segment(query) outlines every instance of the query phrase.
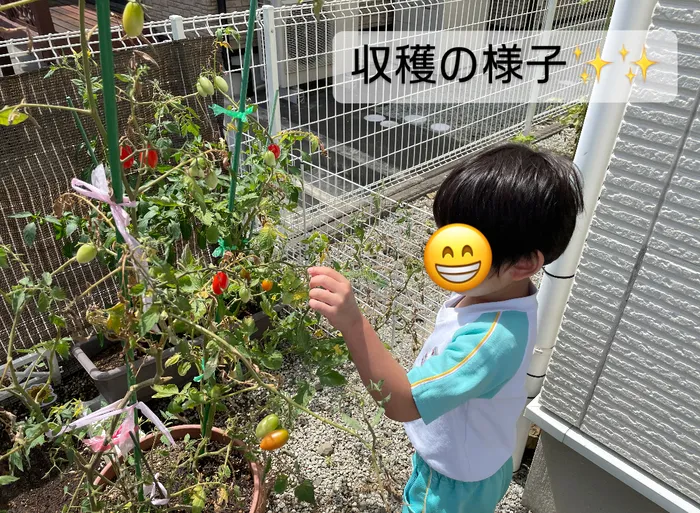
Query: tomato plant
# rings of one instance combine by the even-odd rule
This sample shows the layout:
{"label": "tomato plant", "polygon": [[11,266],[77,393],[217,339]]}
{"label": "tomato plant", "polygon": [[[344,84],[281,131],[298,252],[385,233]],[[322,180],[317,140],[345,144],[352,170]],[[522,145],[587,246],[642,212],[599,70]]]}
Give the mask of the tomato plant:
{"label": "tomato plant", "polygon": [[[349,357],[343,341],[308,310],[308,277],[304,266],[290,259],[291,249],[303,255],[302,261],[322,263],[329,257],[329,238],[323,233],[311,233],[298,242],[284,222],[284,214],[298,209],[305,164],[310,158],[298,148],[325,151],[316,135],[288,130],[273,135],[251,115],[242,127],[247,136],[241,162],[246,171],[235,180],[235,203],[229,208],[231,153],[225,138],[207,140],[203,135],[201,113],[190,106],[191,98],[174,95],[149,76],[155,64],[142,52],[134,52],[127,72],[117,76],[117,97],[133,107],[119,139],[119,154],[124,170],[125,210],[119,211],[107,202],[72,191],[57,198],[55,213],[19,213],[26,248],[31,248],[41,230],[51,230],[65,257],[65,263],[57,269],[31,269],[10,247],[0,246],[0,266],[19,265],[27,276],[4,293],[15,316],[33,307],[55,328],[56,336],[36,346],[44,353],[67,355],[70,344],[80,344],[92,334],[121,345],[121,353],[131,364],[140,358],[156,362],[154,376],[146,379],[137,373],[128,387],[152,388],[156,399],[168,400],[163,410],[174,423],[186,417],[199,424],[205,443],[215,426],[244,439],[253,450],[251,457],[272,458],[271,452],[287,444],[296,414],[307,412],[314,390],[345,384],[342,367]],[[7,458],[12,476],[21,474],[21,458],[43,446],[57,446],[78,459],[84,456],[73,448],[88,435],[85,429],[49,438],[48,431],[82,415],[79,404],[71,400],[45,411],[36,397],[46,397],[46,390],[25,391],[10,363],[7,373],[13,393],[23,400],[30,415],[13,426],[13,445]],[[96,91],[102,91],[100,78],[91,74],[93,61],[78,54],[65,58],[52,69],[66,69],[83,78],[74,80],[91,112],[97,108]],[[220,97],[235,105],[219,68],[207,65],[196,80],[197,101],[209,103]],[[135,492],[136,458],[126,458],[120,470],[127,497],[113,509],[138,511],[143,504]],[[89,264],[99,270],[93,283],[79,283],[80,291],[66,292],[55,279],[72,266]],[[122,17],[127,36],[137,37],[143,28],[143,6],[130,0]],[[96,507],[92,473],[102,455],[94,454],[78,470],[87,472],[82,489],[87,508]],[[308,380],[283,389],[286,367],[290,364],[304,366]],[[206,508],[207,487],[193,486],[191,494],[181,494],[190,508]],[[231,401],[240,394],[252,391],[248,415],[238,414]],[[100,162],[106,162],[105,142],[97,129],[95,152]],[[297,496],[313,497],[313,486],[304,479],[298,479]],[[322,420],[344,430],[371,448],[356,429],[326,419]],[[80,311],[76,298],[95,295],[87,311]],[[102,283],[117,284],[112,295],[95,294]],[[194,447],[188,456],[191,467],[196,467],[202,447]],[[214,44],[211,61],[225,41],[223,35]],[[117,417],[102,428],[116,434]],[[359,236],[358,263],[367,241]],[[114,458],[114,446],[103,450]],[[96,109],[95,124],[104,118]],[[140,112],[148,104],[148,116]]]}

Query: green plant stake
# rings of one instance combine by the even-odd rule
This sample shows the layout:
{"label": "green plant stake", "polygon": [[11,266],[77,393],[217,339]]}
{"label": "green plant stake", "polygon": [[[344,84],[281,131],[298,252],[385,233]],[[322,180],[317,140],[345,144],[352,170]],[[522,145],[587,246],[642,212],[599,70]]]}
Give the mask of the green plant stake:
{"label": "green plant stake", "polygon": [[[115,202],[122,203],[124,195],[121,171],[121,163],[119,149],[119,136],[114,69],[113,50],[111,36],[111,17],[109,0],[96,0],[100,64],[103,87],[103,98],[105,113],[105,120],[107,135],[107,150],[114,200]],[[138,497],[140,501],[144,501],[144,496],[141,469],[141,453],[140,448],[137,444],[134,448],[135,469],[139,484]],[[135,380],[130,370],[134,357],[133,349],[128,348],[126,357],[127,363],[127,383],[129,387],[135,386]],[[134,409],[134,419],[135,429],[139,428],[137,413]],[[118,243],[125,242],[118,229],[116,235]],[[134,392],[129,402],[133,404],[138,400]]]}
{"label": "green plant stake", "polygon": [[250,3],[249,15],[246,38],[246,43],[241,80],[241,91],[239,105],[239,111],[237,129],[235,136],[234,153],[231,163],[232,165],[228,205],[229,212],[232,212],[234,207],[237,182],[237,178],[240,162],[241,141],[243,125],[246,113],[246,99],[253,38],[254,32],[255,18],[257,10],[257,0],[251,0]]}
{"label": "green plant stake", "polygon": [[[250,5],[246,37],[246,44],[242,71],[241,86],[241,90],[238,115],[235,117],[237,120],[237,130],[235,135],[234,150],[233,157],[231,161],[232,165],[228,204],[228,209],[231,213],[234,207],[238,173],[240,164],[240,158],[242,131],[245,118],[248,113],[246,110],[246,97],[252,48],[255,20],[257,9],[257,0],[251,0]],[[209,421],[211,404],[205,405],[205,411],[202,428],[202,436],[208,430],[208,426],[206,425]],[[215,317],[218,322],[219,320],[218,310]]]}

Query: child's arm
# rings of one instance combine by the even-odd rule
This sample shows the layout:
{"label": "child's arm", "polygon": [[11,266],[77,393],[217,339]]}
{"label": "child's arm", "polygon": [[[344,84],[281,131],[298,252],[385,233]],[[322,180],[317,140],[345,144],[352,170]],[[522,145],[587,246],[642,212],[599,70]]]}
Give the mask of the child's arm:
{"label": "child's arm", "polygon": [[361,313],[356,303],[350,282],[335,270],[325,267],[315,267],[308,270],[311,275],[309,301],[310,307],[328,319],[331,324],[342,333],[364,385],[369,388],[370,382],[378,383],[383,380],[381,392],[370,392],[377,401],[391,394],[390,400],[384,405],[386,414],[390,419],[401,422],[407,422],[419,419],[420,415],[412,395],[411,386],[405,370],[384,346],[375,332]]}
{"label": "child's arm", "polygon": [[521,364],[527,347],[529,328],[527,314],[521,311],[483,313],[478,319],[457,331],[449,345],[439,354],[407,373],[384,346],[357,306],[350,283],[340,273],[325,267],[310,268],[310,307],[325,316],[334,327],[342,332],[364,385],[369,388],[370,382],[384,382],[381,392],[370,392],[377,401],[391,394],[391,398],[385,405],[386,416],[397,421],[408,422],[421,418],[427,425],[469,399],[492,397],[514,376]]}

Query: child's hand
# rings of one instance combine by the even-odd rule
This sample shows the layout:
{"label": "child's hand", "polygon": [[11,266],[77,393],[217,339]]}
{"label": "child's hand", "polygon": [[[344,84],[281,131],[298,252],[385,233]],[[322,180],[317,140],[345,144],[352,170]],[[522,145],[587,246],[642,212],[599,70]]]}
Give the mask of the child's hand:
{"label": "child's hand", "polygon": [[311,277],[310,283],[309,302],[310,307],[328,319],[331,325],[345,335],[355,329],[361,329],[363,317],[355,300],[351,284],[346,278],[336,271],[327,267],[313,267],[308,270]]}

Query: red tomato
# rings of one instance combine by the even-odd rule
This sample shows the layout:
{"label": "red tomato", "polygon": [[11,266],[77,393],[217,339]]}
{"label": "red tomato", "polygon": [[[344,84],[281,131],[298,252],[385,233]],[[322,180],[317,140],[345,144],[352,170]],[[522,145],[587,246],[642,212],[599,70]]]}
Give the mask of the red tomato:
{"label": "red tomato", "polygon": [[268,150],[272,152],[274,154],[275,158],[275,159],[279,159],[281,154],[281,151],[279,146],[275,144],[272,144],[268,146]]}
{"label": "red tomato", "polygon": [[131,168],[134,164],[133,149],[128,146],[120,146],[120,159],[122,162],[125,169]]}
{"label": "red tomato", "polygon": [[[158,161],[158,154],[156,150],[154,150],[149,147],[145,153],[145,160],[147,165],[151,168],[156,168]],[[143,167],[144,161],[144,153],[140,153],[140,163]]]}
{"label": "red tomato", "polygon": [[228,279],[227,275],[223,272],[218,272],[214,277],[212,283],[212,289],[215,295],[219,295],[227,288],[228,284]]}

